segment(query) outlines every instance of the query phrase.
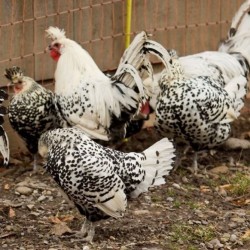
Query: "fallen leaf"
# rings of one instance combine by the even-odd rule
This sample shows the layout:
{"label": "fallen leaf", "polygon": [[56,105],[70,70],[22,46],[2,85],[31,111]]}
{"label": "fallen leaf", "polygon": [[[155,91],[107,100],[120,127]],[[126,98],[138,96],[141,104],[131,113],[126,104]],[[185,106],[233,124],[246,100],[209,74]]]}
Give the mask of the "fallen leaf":
{"label": "fallen leaf", "polygon": [[75,217],[72,215],[66,215],[62,216],[57,216],[51,217],[49,218],[50,222],[57,224],[58,223],[64,222],[68,222],[72,221]]}
{"label": "fallen leaf", "polygon": [[54,216],[55,217],[51,217],[50,216],[49,221],[55,224],[61,223],[62,222],[58,217]]}
{"label": "fallen leaf", "polygon": [[211,190],[208,186],[202,185],[200,187],[200,191],[203,193],[211,192]]}
{"label": "fallen leaf", "polygon": [[142,215],[149,214],[149,210],[136,210],[132,212],[134,213],[132,214],[137,215]]}
{"label": "fallen leaf", "polygon": [[61,216],[59,217],[61,221],[65,222],[69,222],[73,220],[75,217],[72,215],[64,215],[66,216]]}
{"label": "fallen leaf", "polygon": [[246,199],[245,201],[245,205],[246,205],[250,204],[250,199]]}
{"label": "fallen leaf", "polygon": [[61,236],[66,233],[71,233],[72,231],[66,224],[65,222],[60,222],[62,223],[55,224],[51,230],[51,232],[50,230],[51,234],[58,235],[56,236]]}
{"label": "fallen leaf", "polygon": [[212,168],[214,169],[209,170],[210,173],[215,174],[220,174],[227,173],[229,169],[228,168],[227,166],[221,165],[223,166],[219,166]]}
{"label": "fallen leaf", "polygon": [[245,234],[241,236],[241,239],[245,240],[249,240],[250,238],[250,229],[246,229],[248,230],[244,233]]}
{"label": "fallen leaf", "polygon": [[14,210],[10,207],[9,210],[9,218],[12,218],[16,216],[16,214]]}
{"label": "fallen leaf", "polygon": [[238,206],[248,205],[250,203],[250,199],[240,198],[235,200],[232,202],[232,203]]}
{"label": "fallen leaf", "polygon": [[5,190],[9,190],[10,189],[10,185],[9,184],[5,184],[4,187]]}
{"label": "fallen leaf", "polygon": [[233,187],[233,185],[231,184],[223,184],[225,185],[220,185],[219,188],[227,190],[231,190]]}

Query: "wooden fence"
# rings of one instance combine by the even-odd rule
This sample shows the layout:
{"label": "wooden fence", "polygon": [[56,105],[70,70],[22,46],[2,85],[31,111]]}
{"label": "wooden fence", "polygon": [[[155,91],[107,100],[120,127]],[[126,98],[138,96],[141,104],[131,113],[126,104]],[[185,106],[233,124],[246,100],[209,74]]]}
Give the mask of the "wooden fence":
{"label": "wooden fence", "polygon": [[[45,50],[47,43],[44,30],[50,25],[64,28],[68,37],[73,39],[83,45],[85,49],[89,51],[100,68],[105,71],[115,69],[124,50],[124,37],[126,10],[126,0],[0,0],[0,82],[2,86],[8,82],[1,76],[4,69],[13,65],[21,66],[29,76],[42,81],[53,78],[55,64],[49,57]],[[132,37],[137,31],[145,30],[153,35],[153,39],[157,40],[167,47],[177,49],[181,55],[189,54],[206,50],[215,50],[221,38],[225,37],[230,22],[234,13],[243,0],[133,0],[132,13]]]}

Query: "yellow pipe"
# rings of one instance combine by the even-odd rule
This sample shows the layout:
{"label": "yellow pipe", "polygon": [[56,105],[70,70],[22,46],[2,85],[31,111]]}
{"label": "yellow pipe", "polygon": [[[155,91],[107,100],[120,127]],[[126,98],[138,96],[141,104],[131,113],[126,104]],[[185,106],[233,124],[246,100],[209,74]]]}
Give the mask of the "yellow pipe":
{"label": "yellow pipe", "polygon": [[125,36],[125,47],[127,48],[129,46],[130,42],[131,24],[132,8],[132,0],[127,0],[126,9],[126,19]]}

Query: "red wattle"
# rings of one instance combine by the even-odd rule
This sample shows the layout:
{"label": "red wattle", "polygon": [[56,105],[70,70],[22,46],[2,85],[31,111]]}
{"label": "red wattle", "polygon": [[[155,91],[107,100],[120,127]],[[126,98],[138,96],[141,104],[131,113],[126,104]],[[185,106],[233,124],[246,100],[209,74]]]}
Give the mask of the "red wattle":
{"label": "red wattle", "polygon": [[15,85],[14,88],[14,93],[19,93],[22,89],[22,87],[20,86]]}
{"label": "red wattle", "polygon": [[51,56],[53,60],[58,61],[60,56],[60,55],[57,51],[53,50],[50,50],[50,56]]}
{"label": "red wattle", "polygon": [[145,115],[149,115],[150,113],[150,108],[148,100],[146,103],[142,105],[140,112],[141,113]]}

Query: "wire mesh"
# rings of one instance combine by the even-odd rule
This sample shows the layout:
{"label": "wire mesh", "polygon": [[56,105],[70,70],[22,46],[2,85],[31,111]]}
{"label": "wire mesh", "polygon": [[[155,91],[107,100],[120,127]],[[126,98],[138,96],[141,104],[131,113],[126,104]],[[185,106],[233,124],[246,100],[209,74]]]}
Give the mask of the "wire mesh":
{"label": "wire mesh", "polygon": [[[49,80],[53,79],[56,64],[45,51],[48,43],[44,32],[50,25],[65,29],[67,36],[81,44],[92,56],[100,68],[104,71],[116,69],[125,47],[126,0],[0,0],[0,86],[5,86],[8,82],[3,76],[4,69],[16,65],[21,67],[27,75],[44,84]],[[143,0],[133,0],[132,6],[131,35],[131,41],[137,32],[144,30],[151,34],[153,39],[161,43],[166,47],[176,49],[181,56],[207,50],[216,50],[220,40],[225,37],[233,15],[243,0]],[[12,147],[20,147],[15,136],[13,140],[9,132]],[[10,128],[6,124],[8,133]]]}

